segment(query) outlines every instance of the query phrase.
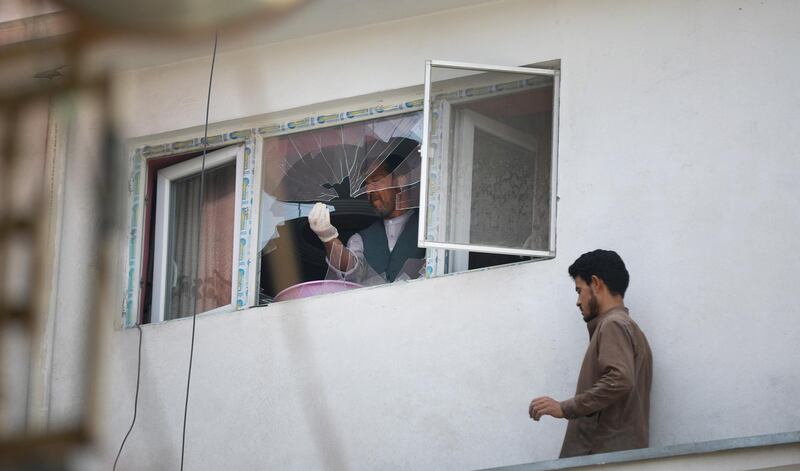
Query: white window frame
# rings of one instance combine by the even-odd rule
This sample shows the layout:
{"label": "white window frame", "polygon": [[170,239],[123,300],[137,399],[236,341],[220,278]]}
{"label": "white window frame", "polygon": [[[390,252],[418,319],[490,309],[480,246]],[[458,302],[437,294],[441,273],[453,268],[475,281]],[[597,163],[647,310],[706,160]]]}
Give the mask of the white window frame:
{"label": "white window frame", "polygon": [[[467,251],[525,256],[540,258],[551,258],[555,256],[556,250],[557,177],[557,150],[559,95],[559,71],[524,67],[511,67],[437,60],[426,60],[424,91],[422,160],[420,203],[420,220],[418,238],[418,247],[463,251]],[[453,69],[490,72],[492,71],[554,77],[554,87],[552,140],[551,179],[550,185],[551,199],[549,246],[547,251],[516,248],[512,248],[433,241],[427,238],[428,213],[428,185],[429,161],[428,150],[430,143],[431,103],[431,67],[445,67]],[[445,111],[448,122],[452,114]],[[447,156],[449,152],[442,155]]]}
{"label": "white window frame", "polygon": [[241,194],[243,175],[244,145],[234,145],[212,152],[206,153],[204,165],[202,155],[160,170],[157,175],[157,188],[153,267],[153,287],[150,323],[164,322],[167,286],[168,255],[171,197],[171,186],[175,180],[198,174],[203,170],[207,171],[225,164],[236,161],[234,224],[230,229],[233,234],[233,245],[231,269],[232,278],[231,303],[205,312],[206,313],[231,311],[235,309],[236,301],[237,262],[239,258],[239,230],[241,214]]}

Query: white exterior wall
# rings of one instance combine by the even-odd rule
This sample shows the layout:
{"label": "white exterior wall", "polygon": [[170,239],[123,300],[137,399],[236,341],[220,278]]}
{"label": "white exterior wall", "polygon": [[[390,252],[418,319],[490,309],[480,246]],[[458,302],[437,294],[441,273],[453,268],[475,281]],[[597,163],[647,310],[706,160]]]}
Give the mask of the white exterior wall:
{"label": "white exterior wall", "polygon": [[[515,66],[558,58],[562,59],[559,155],[558,257],[552,260],[273,305],[244,312],[198,317],[187,439],[186,469],[470,469],[550,459],[557,456],[566,423],[548,418],[536,424],[526,416],[533,396],[571,397],[587,339],[566,267],[581,253],[599,247],[616,249],[627,263],[632,279],[626,303],[651,342],[655,360],[650,443],[657,446],[800,429],[796,396],[800,386],[800,318],[795,297],[800,248],[800,150],[800,93],[797,89],[800,4],[788,0],[687,2],[510,1],[365,27],[221,55],[216,64],[211,122],[242,118],[348,97],[421,84],[425,59],[432,58]],[[178,467],[191,320],[145,326],[139,416],[117,469],[174,469]],[[209,58],[127,74],[118,89],[127,133],[133,138],[201,125],[204,114]],[[136,374],[136,329],[113,332],[106,364],[104,418],[101,439],[109,465],[131,420]],[[63,382],[56,375],[52,383],[57,397]]]}

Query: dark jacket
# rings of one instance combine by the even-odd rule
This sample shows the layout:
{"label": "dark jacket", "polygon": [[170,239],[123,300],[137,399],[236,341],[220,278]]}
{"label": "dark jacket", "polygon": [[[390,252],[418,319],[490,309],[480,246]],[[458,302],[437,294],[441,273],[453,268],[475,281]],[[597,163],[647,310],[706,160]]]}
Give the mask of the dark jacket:
{"label": "dark jacket", "polygon": [[379,274],[385,274],[387,281],[393,282],[401,271],[407,260],[412,259],[425,259],[425,250],[417,247],[418,223],[418,214],[411,214],[392,251],[389,251],[387,238],[383,220],[378,220],[366,229],[358,233],[362,238],[364,246],[364,256],[367,262],[374,271]]}
{"label": "dark jacket", "polygon": [[626,308],[615,308],[600,315],[587,324],[590,340],[579,375],[575,397],[560,403],[565,415],[569,421],[560,456],[566,457],[648,447],[649,441],[649,404],[652,376],[652,355],[646,337],[629,315]]}

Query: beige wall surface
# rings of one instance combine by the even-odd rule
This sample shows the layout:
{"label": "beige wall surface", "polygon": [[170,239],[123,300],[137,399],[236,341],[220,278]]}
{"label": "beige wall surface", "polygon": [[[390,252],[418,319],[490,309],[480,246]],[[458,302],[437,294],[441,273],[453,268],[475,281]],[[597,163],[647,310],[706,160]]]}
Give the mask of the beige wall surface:
{"label": "beige wall surface", "polygon": [[[795,296],[800,255],[800,190],[800,135],[796,132],[800,95],[793,79],[800,74],[796,51],[800,41],[800,4],[789,1],[640,2],[636,1],[505,1],[221,54],[217,61],[210,121],[216,123],[420,84],[426,58],[517,66],[558,58],[562,61],[558,180],[558,254],[556,259],[279,304],[240,312],[198,318],[187,436],[186,469],[474,469],[551,459],[557,456],[566,423],[549,418],[535,423],[526,416],[530,398],[546,394],[561,399],[571,396],[587,339],[566,267],[581,253],[599,247],[616,249],[627,263],[632,279],[626,303],[651,342],[655,362],[651,424],[652,446],[800,430],[796,394],[800,386],[800,317]],[[191,321],[181,320],[143,327],[142,381],[137,422],[117,469],[174,469],[178,466]],[[208,57],[126,73],[116,84],[124,133],[132,138],[191,128],[198,137],[205,110]],[[135,381],[137,330],[114,331],[106,360],[102,447],[109,465],[131,420]],[[65,234],[79,221],[65,217]],[[69,387],[69,380],[54,380],[53,388]]]}

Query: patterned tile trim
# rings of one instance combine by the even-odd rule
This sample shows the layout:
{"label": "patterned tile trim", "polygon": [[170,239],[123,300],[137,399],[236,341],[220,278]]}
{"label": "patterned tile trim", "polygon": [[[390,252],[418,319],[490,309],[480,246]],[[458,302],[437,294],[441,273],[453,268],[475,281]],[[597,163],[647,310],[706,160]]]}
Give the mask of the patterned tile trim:
{"label": "patterned tile trim", "polygon": [[418,100],[407,101],[390,105],[382,105],[337,113],[320,115],[311,115],[303,118],[290,121],[274,123],[263,126],[257,129],[258,134],[265,137],[314,128],[328,126],[332,124],[343,123],[364,119],[370,117],[377,117],[383,114],[390,114],[418,110],[422,109],[424,99],[416,99]]}

